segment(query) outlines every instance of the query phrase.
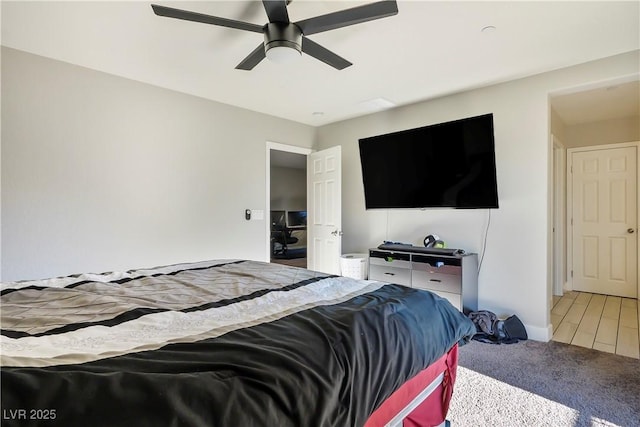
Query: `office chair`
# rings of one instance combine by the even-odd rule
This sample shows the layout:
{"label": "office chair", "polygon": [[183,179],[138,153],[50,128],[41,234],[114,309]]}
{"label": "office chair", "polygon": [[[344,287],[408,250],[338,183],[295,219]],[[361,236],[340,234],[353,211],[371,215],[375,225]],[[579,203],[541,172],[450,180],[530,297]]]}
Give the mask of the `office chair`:
{"label": "office chair", "polygon": [[285,217],[286,213],[285,211],[271,211],[271,241],[272,255],[286,255],[289,246],[298,242],[298,238],[292,236],[292,229],[289,229],[286,225]]}

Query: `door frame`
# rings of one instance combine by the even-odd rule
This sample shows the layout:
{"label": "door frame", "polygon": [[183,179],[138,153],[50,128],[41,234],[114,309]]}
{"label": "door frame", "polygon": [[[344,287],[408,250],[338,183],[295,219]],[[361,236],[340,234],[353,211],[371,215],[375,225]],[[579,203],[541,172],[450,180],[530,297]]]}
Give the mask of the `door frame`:
{"label": "door frame", "polygon": [[265,247],[265,262],[270,262],[271,258],[271,219],[270,215],[271,207],[270,189],[271,179],[271,151],[274,150],[304,155],[305,157],[315,151],[313,149],[269,141],[266,141],[266,169],[265,174],[266,196],[265,229],[266,242]]}
{"label": "door frame", "polygon": [[552,247],[553,255],[553,278],[552,295],[557,296],[562,296],[567,278],[566,239],[567,233],[566,228],[566,208],[568,199],[565,193],[567,176],[566,169],[567,163],[566,159],[567,151],[561,140],[552,133],[553,161],[553,229],[553,243]]}
{"label": "door frame", "polygon": [[[640,141],[615,143],[571,148],[567,149],[567,159],[566,180],[567,188],[566,209],[567,215],[566,219],[567,229],[567,285],[568,290],[573,290],[573,278],[571,273],[573,269],[573,228],[571,224],[572,214],[572,204],[573,192],[571,174],[573,164],[572,159],[573,153],[577,152],[603,150],[617,148],[636,147],[636,188],[640,190]],[[640,224],[640,199],[638,199],[636,209],[637,220],[636,224]],[[640,274],[640,245],[638,245],[639,250],[637,251],[636,268]],[[637,300],[640,300],[640,280],[638,280]],[[638,236],[638,230],[635,235]]]}

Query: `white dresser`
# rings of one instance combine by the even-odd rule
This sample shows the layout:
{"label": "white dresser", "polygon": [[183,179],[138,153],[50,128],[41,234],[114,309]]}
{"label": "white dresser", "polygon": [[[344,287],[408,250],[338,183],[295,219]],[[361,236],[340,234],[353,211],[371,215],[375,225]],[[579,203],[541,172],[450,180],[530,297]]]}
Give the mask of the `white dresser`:
{"label": "white dresser", "polygon": [[459,310],[467,313],[478,310],[478,259],[476,253],[448,255],[436,253],[432,254],[378,249],[369,249],[369,279],[398,284],[431,291],[448,300]]}

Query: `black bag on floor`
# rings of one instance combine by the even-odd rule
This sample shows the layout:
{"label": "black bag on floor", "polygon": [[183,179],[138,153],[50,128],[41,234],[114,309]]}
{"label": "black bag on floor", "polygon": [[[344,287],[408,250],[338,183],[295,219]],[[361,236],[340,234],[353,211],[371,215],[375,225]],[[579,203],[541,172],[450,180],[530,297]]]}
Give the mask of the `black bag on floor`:
{"label": "black bag on floor", "polygon": [[488,343],[497,344],[507,344],[516,343],[522,340],[527,340],[528,338],[525,327],[517,316],[513,315],[504,320],[500,320],[495,313],[487,310],[482,310],[475,312],[471,312],[468,316],[476,326],[476,333],[473,338],[475,340]]}
{"label": "black bag on floor", "polygon": [[527,340],[528,336],[524,325],[516,315],[512,315],[503,321],[503,327],[505,336],[512,340]]}

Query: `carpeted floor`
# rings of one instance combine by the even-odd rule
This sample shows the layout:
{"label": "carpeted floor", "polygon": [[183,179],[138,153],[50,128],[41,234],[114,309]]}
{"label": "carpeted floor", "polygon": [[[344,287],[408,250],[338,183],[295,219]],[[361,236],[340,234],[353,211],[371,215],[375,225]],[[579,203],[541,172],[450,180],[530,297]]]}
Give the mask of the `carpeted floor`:
{"label": "carpeted floor", "polygon": [[527,341],[509,345],[496,345],[473,342],[461,347],[458,375],[448,417],[453,427],[500,426],[514,427],[519,426],[572,426],[616,426],[629,427],[640,426],[640,360],[610,354],[590,349],[553,342],[546,343]]}

